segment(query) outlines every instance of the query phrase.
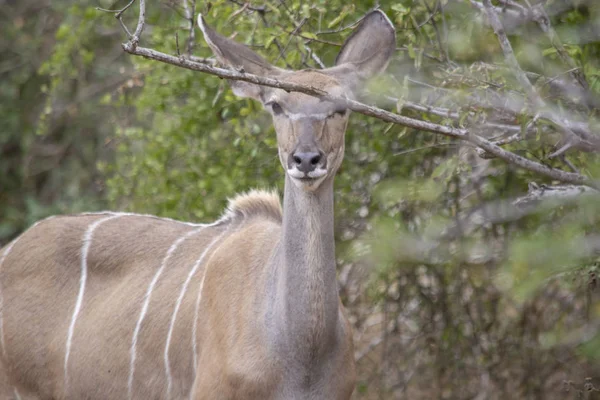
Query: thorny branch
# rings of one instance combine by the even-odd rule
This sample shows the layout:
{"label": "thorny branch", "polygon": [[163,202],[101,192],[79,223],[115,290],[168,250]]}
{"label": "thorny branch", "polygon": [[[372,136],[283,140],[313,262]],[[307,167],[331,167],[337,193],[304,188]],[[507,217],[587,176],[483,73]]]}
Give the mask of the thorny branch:
{"label": "thorny branch", "polygon": [[[489,153],[511,164],[561,182],[587,186],[600,189],[600,181],[578,173],[560,170],[529,159],[504,149],[497,144],[477,134],[473,130],[462,127],[456,127],[415,119],[398,114],[348,98],[333,95],[312,86],[296,84],[267,77],[258,76],[241,71],[225,69],[181,57],[177,57],[151,49],[138,46],[139,40],[145,24],[145,0],[140,0],[140,11],[137,26],[133,35],[129,35],[129,41],[122,44],[123,48],[127,53],[185,68],[214,75],[224,79],[238,80],[279,89],[298,92],[343,105],[350,110],[388,122],[419,130],[439,134],[471,143]],[[500,41],[508,63],[519,82],[526,88],[531,101],[541,108],[546,107],[543,102],[516,61],[514,54],[490,0],[483,0],[489,19]],[[557,121],[554,116],[545,115],[543,116],[579,140],[583,141],[562,121]],[[122,14],[136,0],[132,0],[123,10],[119,10],[119,20]],[[419,107],[412,105],[415,109]]]}
{"label": "thorny branch", "polygon": [[582,138],[576,134],[562,121],[551,114],[545,111],[547,107],[544,101],[533,86],[521,68],[516,58],[509,40],[508,39],[503,26],[490,0],[483,0],[483,2],[489,22],[497,36],[501,47],[504,54],[505,60],[518,82],[525,90],[530,100],[543,117],[559,127],[567,136],[567,144],[551,155],[552,157],[560,155],[570,148],[576,146],[591,150],[598,146],[598,144],[589,142],[586,138]]}
{"label": "thorny branch", "polygon": [[189,35],[187,45],[187,54],[189,58],[192,54],[193,49],[195,42],[195,19],[194,17],[196,13],[196,0],[190,0],[188,5],[188,0],[184,0],[184,7],[186,18],[189,23]]}

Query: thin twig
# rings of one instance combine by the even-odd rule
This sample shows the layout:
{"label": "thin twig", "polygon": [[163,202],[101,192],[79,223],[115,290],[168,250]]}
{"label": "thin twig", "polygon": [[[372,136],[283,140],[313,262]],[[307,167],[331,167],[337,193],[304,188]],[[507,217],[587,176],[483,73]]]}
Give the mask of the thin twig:
{"label": "thin twig", "polygon": [[[137,27],[133,36],[130,40],[122,45],[123,49],[128,53],[163,62],[188,69],[207,73],[231,80],[237,80],[281,89],[289,92],[294,91],[304,93],[331,102],[342,105],[351,110],[389,122],[423,131],[427,131],[457,139],[467,141],[508,162],[523,168],[563,182],[585,185],[596,188],[600,188],[600,182],[586,176],[553,168],[528,159],[506,150],[486,139],[464,128],[458,128],[414,119],[397,114],[344,97],[332,95],[325,91],[312,86],[302,85],[238,71],[220,68],[181,57],[176,57],[151,49],[138,46],[140,36],[143,31],[145,22],[145,0],[140,0],[140,9]],[[503,32],[502,27],[493,10],[490,10],[490,20],[494,20],[495,29],[499,27],[501,32],[500,39],[508,40]],[[491,7],[490,0],[484,0],[488,12]],[[517,63],[516,68],[522,72]]]}
{"label": "thin twig", "polygon": [[341,32],[346,30],[351,29],[356,26],[363,20],[364,16],[364,15],[357,20],[349,24],[334,30],[318,31],[314,34],[318,35],[333,34]]}
{"label": "thin twig", "polygon": [[243,7],[245,6],[248,10],[257,12],[263,14],[271,11],[265,6],[253,6],[249,3],[247,2],[243,3],[239,1],[235,0],[230,0],[231,2]]}
{"label": "thin twig", "polygon": [[518,82],[525,90],[529,99],[536,108],[542,117],[558,127],[567,135],[569,140],[572,144],[585,150],[595,150],[596,147],[600,147],[600,138],[591,136],[581,138],[565,123],[551,113],[543,111],[547,109],[546,104],[537,92],[519,65],[507,36],[495,10],[491,3],[491,0],[483,0],[483,4],[489,21],[499,41],[501,47],[504,54],[505,60]]}
{"label": "thin twig", "polygon": [[[434,29],[440,50],[440,52],[444,57],[443,61],[447,62],[451,60],[449,60],[449,55],[447,51],[447,47],[443,45],[440,33],[434,18],[431,18],[431,24]],[[426,0],[421,0],[431,15],[434,16],[437,11],[441,6],[437,1],[434,9],[432,10]]]}
{"label": "thin twig", "polygon": [[511,45],[507,37],[502,24],[497,15],[495,10],[492,5],[490,0],[483,0],[483,2],[488,19],[499,41],[501,47],[504,54],[505,60],[518,82],[525,90],[531,102],[538,107],[542,108],[545,104],[519,65]]}
{"label": "thin twig", "polygon": [[392,154],[395,156],[398,156],[408,154],[422,150],[430,149],[431,148],[452,147],[456,147],[458,143],[437,143],[439,144],[435,144],[413,148],[398,152]]}
{"label": "thin twig", "polygon": [[570,68],[569,73],[581,86],[584,90],[588,90],[589,86],[580,68],[565,49],[559,37],[551,25],[549,17],[541,4],[533,7],[532,9],[533,19],[537,22],[541,29],[546,35],[550,41],[560,57]]}
{"label": "thin twig", "polygon": [[139,42],[140,38],[140,37],[143,31],[145,23],[145,0],[139,0],[139,10],[140,8],[139,14],[138,23],[132,39],[131,41],[135,48]]}
{"label": "thin twig", "polygon": [[196,0],[191,0],[191,8],[188,3],[188,0],[184,0],[184,8],[187,19],[189,23],[189,34],[187,44],[187,53],[189,58],[192,55],[193,47],[195,43],[195,19],[194,17],[196,13]]}
{"label": "thin twig", "polygon": [[344,97],[334,96],[320,89],[310,86],[297,84],[266,77],[215,67],[205,64],[194,62],[188,59],[176,57],[151,49],[134,46],[130,42],[123,44],[123,49],[128,53],[163,62],[173,65],[218,76],[222,78],[247,82],[281,89],[289,92],[293,91],[307,94],[328,101],[342,105],[349,109],[365,115],[377,118],[381,120],[424,131],[432,132],[438,134],[467,141],[512,164],[562,182],[587,185],[591,187],[600,188],[600,182],[586,176],[557,169],[539,163],[505,150],[486,139],[475,134],[464,128],[456,128],[425,121],[418,120],[400,115]]}
{"label": "thin twig", "polygon": [[297,25],[294,30],[290,33],[290,36],[288,40],[283,49],[273,63],[277,63],[277,61],[281,58],[282,54],[286,51],[294,36],[298,33],[299,33],[303,26],[306,22],[308,18],[303,18]]}
{"label": "thin twig", "polygon": [[565,152],[574,147],[572,142],[569,141],[560,148],[546,157],[549,159],[550,159],[563,155]]}
{"label": "thin twig", "polygon": [[112,13],[116,13],[115,18],[120,18],[123,13],[129,8],[132,6],[135,1],[136,0],[131,0],[126,6],[121,9],[105,9],[100,7],[96,7],[96,10]]}
{"label": "thin twig", "polygon": [[115,13],[115,17],[119,22],[121,26],[126,33],[128,38],[131,40],[132,36],[129,30],[123,21],[122,18],[123,13],[132,6],[135,1],[136,0],[131,0],[126,6],[121,9],[105,9],[100,7],[96,7],[96,10],[102,11],[104,12]]}

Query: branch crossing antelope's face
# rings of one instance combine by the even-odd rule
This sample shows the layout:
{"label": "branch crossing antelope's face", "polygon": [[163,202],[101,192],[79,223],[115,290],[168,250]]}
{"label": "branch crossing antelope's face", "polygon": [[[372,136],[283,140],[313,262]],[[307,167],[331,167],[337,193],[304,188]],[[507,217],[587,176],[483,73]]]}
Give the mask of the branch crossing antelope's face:
{"label": "branch crossing antelope's face", "polygon": [[[286,174],[296,186],[306,191],[314,191],[327,179],[333,177],[340,166],[344,155],[344,137],[350,111],[342,106],[301,93],[260,86],[240,81],[231,82],[234,93],[242,97],[250,97],[260,101],[272,115],[278,142],[279,157]],[[246,47],[220,35],[207,26],[202,16],[198,16],[198,25],[202,29],[205,38],[220,63],[243,71],[292,83],[308,85],[338,96],[352,98],[365,80],[385,69],[395,48],[395,30],[386,15],[379,10],[368,14],[342,47],[337,57],[335,67],[319,70],[288,71],[275,67]]]}
{"label": "branch crossing antelope's face", "polygon": [[[151,216],[105,212],[56,217],[36,224],[0,252],[0,399],[14,398],[41,399],[146,399],[150,398],[204,400],[350,400],[356,381],[351,327],[344,314],[338,292],[335,251],[333,178],[342,161],[348,111],[335,104],[306,95],[236,81],[231,83],[235,94],[259,100],[274,118],[280,160],[286,173],[283,209],[277,195],[256,190],[234,198],[222,218],[211,224],[183,223]],[[287,71],[273,66],[247,48],[212,31],[200,16],[199,24],[211,49],[222,64],[254,74],[312,86],[338,96],[353,97],[365,79],[384,70],[395,48],[395,31],[384,13],[375,10],[366,15],[339,52],[335,67],[322,70]]]}

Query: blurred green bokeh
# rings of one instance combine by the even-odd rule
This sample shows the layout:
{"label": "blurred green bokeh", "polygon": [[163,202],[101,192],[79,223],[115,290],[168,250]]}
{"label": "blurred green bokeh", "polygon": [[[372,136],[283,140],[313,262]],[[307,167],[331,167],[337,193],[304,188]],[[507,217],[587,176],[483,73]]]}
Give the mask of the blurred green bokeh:
{"label": "blurred green bokeh", "polygon": [[[587,377],[600,389],[600,289],[596,279],[600,263],[600,200],[584,196],[564,202],[544,202],[539,207],[517,208],[512,201],[527,193],[529,183],[558,184],[502,161],[480,159],[471,147],[431,133],[417,131],[355,114],[346,133],[346,158],[336,180],[336,228],[342,294],[354,324],[360,382],[355,398],[467,399],[560,398],[582,391]],[[37,220],[48,215],[109,208],[196,221],[212,221],[223,211],[228,197],[255,187],[282,189],[283,176],[270,117],[255,101],[235,98],[223,79],[124,54],[120,45],[127,38],[113,15],[95,9],[124,7],[126,1],[64,2],[22,0],[2,2],[0,21],[0,244],[5,244]],[[490,88],[509,93],[523,91],[503,68],[482,68],[504,64],[496,36],[469,1],[426,1],[395,0],[378,3],[396,25],[398,49],[387,75],[370,84],[369,91],[397,98],[396,109],[411,117],[449,125],[456,121],[402,107],[405,101],[432,103],[438,94],[425,85],[440,86],[452,94],[439,107],[462,103],[461,122],[475,115],[485,121],[487,111],[469,103],[469,93]],[[314,56],[330,67],[353,22],[377,4],[373,1],[309,0],[270,0],[246,2],[218,0],[194,5],[216,30],[246,44],[282,68],[318,68]],[[600,95],[600,5],[593,1],[550,1],[546,5],[554,28],[589,83],[591,94]],[[183,0],[147,1],[147,25],[140,44],[167,53],[212,57],[198,30],[191,37]],[[568,69],[537,24],[528,21],[508,33],[522,68],[546,79],[565,75]],[[565,168],[559,159],[545,159],[557,138],[545,136],[542,126],[535,137],[508,145],[507,149],[554,167]],[[595,154],[572,153],[568,159],[581,173],[600,177],[600,162]],[[547,79],[534,82],[544,97],[555,99]],[[137,4],[124,15],[124,22],[133,30],[137,17]],[[599,111],[574,107],[594,125]],[[513,121],[525,127],[530,120],[520,113]],[[559,99],[557,107],[568,109],[569,99]]]}

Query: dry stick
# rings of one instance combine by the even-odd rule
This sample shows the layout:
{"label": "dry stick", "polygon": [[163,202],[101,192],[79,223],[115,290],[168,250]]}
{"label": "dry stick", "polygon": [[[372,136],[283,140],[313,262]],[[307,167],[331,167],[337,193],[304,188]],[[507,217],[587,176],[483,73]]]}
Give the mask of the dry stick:
{"label": "dry stick", "polygon": [[291,33],[290,36],[283,49],[275,60],[274,63],[278,63],[276,62],[281,58],[283,53],[285,53],[285,52],[289,46],[289,45],[293,39],[293,35],[294,36],[301,30],[302,26],[306,23],[307,19],[308,18],[303,18],[302,20]]}
{"label": "dry stick", "polygon": [[[443,45],[440,33],[434,18],[435,14],[443,7],[437,0],[436,1],[435,9],[432,10],[429,6],[426,0],[422,0],[423,3],[432,17],[430,20],[435,32],[439,47],[440,54],[443,54],[443,62],[450,62],[447,46]],[[447,36],[445,40],[447,43]]]}
{"label": "dry stick", "polygon": [[583,74],[581,69],[565,49],[559,37],[551,24],[550,19],[542,4],[535,5],[530,9],[527,8],[511,0],[500,0],[501,3],[518,9],[521,14],[528,19],[534,20],[538,24],[540,28],[546,35],[562,60],[570,69],[567,71],[571,76],[584,90],[588,90],[589,86]]}
{"label": "dry stick", "polygon": [[570,69],[569,73],[581,86],[584,90],[588,90],[589,86],[579,67],[565,49],[560,39],[550,23],[550,19],[542,5],[536,5],[531,10],[533,19],[537,22],[541,29],[546,35],[562,60],[565,62]]}
{"label": "dry stick", "polygon": [[134,49],[136,48],[138,43],[139,43],[140,37],[143,31],[145,23],[145,0],[139,0],[139,16],[137,26],[132,38],[131,38],[129,42]]}
{"label": "dry stick", "polygon": [[242,2],[235,0],[230,0],[231,2],[236,4],[240,6],[246,6],[248,10],[253,11],[255,11],[263,14],[271,11],[265,6],[252,6],[250,3],[246,2]]}
{"label": "dry stick", "polygon": [[96,7],[96,10],[98,10],[111,13],[115,13],[115,17],[119,22],[122,27],[126,33],[128,38],[131,40],[132,36],[127,27],[124,23],[122,19],[122,16],[124,12],[132,6],[135,1],[136,0],[131,0],[126,6],[121,9],[115,10],[109,9],[105,9],[100,7]]}
{"label": "dry stick", "polygon": [[510,6],[515,8],[519,10],[521,13],[526,14],[528,11],[526,7],[519,4],[511,0],[500,0],[500,3],[504,4],[506,6]]}
{"label": "dry stick", "polygon": [[231,80],[238,80],[265,86],[273,87],[288,91],[294,91],[303,93],[336,103],[345,105],[348,109],[389,122],[416,129],[435,133],[458,139],[465,140],[478,146],[504,160],[526,169],[563,182],[581,184],[600,189],[600,182],[580,174],[567,172],[546,166],[505,150],[491,142],[462,128],[456,128],[414,119],[400,115],[344,97],[330,95],[325,91],[309,86],[280,81],[276,79],[216,67],[196,62],[180,57],[176,57],[150,49],[137,46],[139,37],[143,30],[145,21],[145,0],[140,0],[140,13],[135,33],[128,42],[121,45],[128,54],[136,55],[192,70],[207,73]]}
{"label": "dry stick", "polygon": [[189,22],[189,35],[187,45],[187,53],[189,58],[192,54],[193,47],[195,43],[195,19],[194,17],[196,13],[196,0],[191,0],[191,10],[187,0],[184,0],[184,7],[186,18]]}
{"label": "dry stick", "polygon": [[[547,106],[528,79],[525,73],[520,67],[514,53],[503,26],[490,0],[483,0],[483,4],[489,21],[499,41],[505,60],[518,82],[525,90],[530,100],[538,110],[546,110]],[[563,121],[551,114],[545,111],[538,112],[542,117],[561,129],[568,137],[571,147],[578,146],[588,150],[593,150],[600,145],[600,138],[588,137],[588,134],[584,139],[579,136]],[[593,143],[598,141],[598,144]]]}
{"label": "dry stick", "polygon": [[504,28],[493,7],[490,0],[483,0],[484,5],[488,20],[494,31],[499,41],[501,47],[504,54],[505,60],[518,82],[525,90],[530,100],[536,107],[543,108],[545,104],[519,65],[514,54],[512,47],[505,33]]}
{"label": "dry stick", "polygon": [[176,66],[196,71],[207,73],[231,80],[237,80],[281,89],[289,92],[294,91],[317,97],[321,99],[344,105],[349,109],[365,115],[374,117],[381,120],[424,131],[432,132],[453,138],[468,141],[504,160],[523,168],[546,176],[550,178],[564,182],[586,185],[600,189],[600,183],[588,177],[578,174],[555,169],[530,160],[505,150],[486,139],[474,134],[463,128],[456,128],[425,121],[418,120],[397,114],[344,97],[330,95],[325,91],[310,86],[281,81],[271,78],[216,67],[173,56],[150,49],[141,47],[133,47],[130,42],[123,44],[123,49],[128,53],[163,62]]}

